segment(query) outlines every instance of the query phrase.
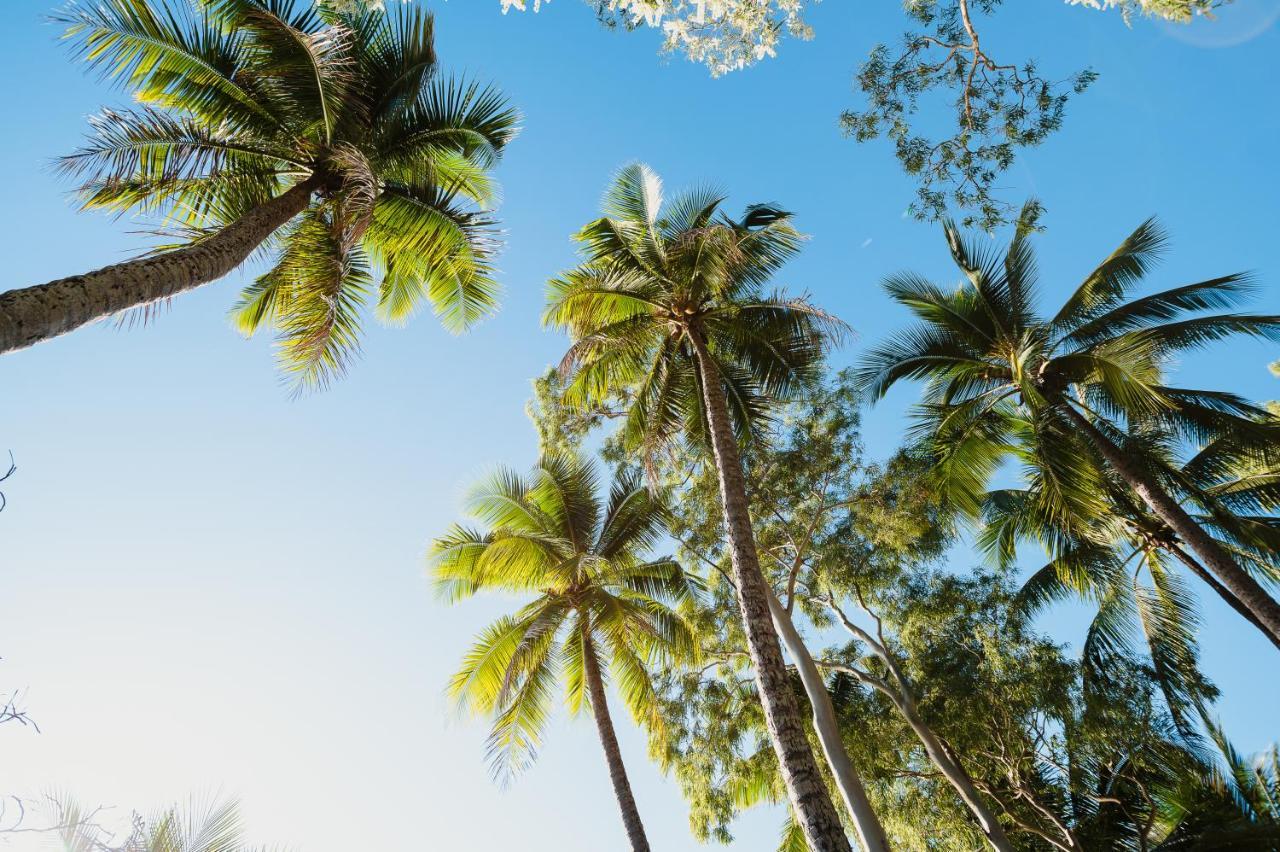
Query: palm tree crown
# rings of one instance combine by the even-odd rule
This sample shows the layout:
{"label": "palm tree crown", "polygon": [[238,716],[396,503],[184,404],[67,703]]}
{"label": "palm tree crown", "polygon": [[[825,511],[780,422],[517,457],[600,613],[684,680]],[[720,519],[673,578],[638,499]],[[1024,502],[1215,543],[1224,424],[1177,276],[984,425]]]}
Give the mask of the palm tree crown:
{"label": "palm tree crown", "polygon": [[197,244],[296,186],[308,192],[304,208],[273,235],[274,266],[247,288],[232,314],[246,334],[267,326],[277,330],[280,362],[299,386],[319,386],[342,371],[359,346],[362,306],[373,299],[380,319],[401,323],[426,300],[450,330],[460,331],[495,308],[498,288],[492,277],[493,223],[485,209],[496,197],[489,170],[516,131],[517,115],[494,89],[440,75],[430,14],[411,6],[393,13],[338,13],[291,0],[105,0],[72,4],[58,15],[76,52],[105,76],[118,81],[141,103],[137,108],[105,111],[93,119],[87,144],[61,162],[63,170],[80,178],[84,207],[155,216],[184,245]]}
{"label": "palm tree crown", "polygon": [[1166,236],[1154,220],[1147,220],[1086,278],[1051,319],[1036,314],[1037,269],[1028,234],[1020,232],[1005,252],[984,251],[947,224],[946,234],[953,258],[968,284],[950,292],[914,274],[897,274],[884,282],[890,296],[913,312],[920,322],[869,351],[858,373],[870,397],[879,398],[896,382],[914,377],[927,379],[924,409],[926,432],[936,436],[944,472],[962,506],[976,513],[982,485],[1005,451],[1020,439],[1033,438],[1050,489],[1095,508],[1100,497],[1085,466],[1087,452],[1073,468],[1067,452],[1048,454],[1054,446],[1072,447],[1071,424],[1061,416],[1066,407],[1085,413],[1112,436],[1117,424],[1141,423],[1175,436],[1204,442],[1228,433],[1264,446],[1280,435],[1277,424],[1265,422],[1265,411],[1232,393],[1175,388],[1164,383],[1165,367],[1174,356],[1235,333],[1280,340],[1280,316],[1204,312],[1234,307],[1255,289],[1248,275],[1232,274],[1136,298],[1129,298],[1166,245]]}
{"label": "palm tree crown", "polygon": [[[1257,567],[1246,551],[1274,537],[1274,528],[1233,513],[1228,488],[1214,479],[1223,460],[1274,471],[1280,436],[1280,420],[1236,394],[1173,387],[1165,383],[1166,366],[1174,356],[1235,333],[1280,340],[1280,316],[1217,311],[1233,308],[1254,288],[1246,275],[1228,275],[1136,298],[1130,296],[1167,241],[1152,219],[1138,228],[1090,274],[1050,319],[1035,313],[1036,264],[1026,233],[1019,233],[1005,253],[977,249],[948,224],[946,233],[953,258],[968,281],[952,293],[910,273],[891,277],[885,285],[890,295],[917,315],[920,322],[870,351],[859,372],[861,384],[874,399],[903,378],[927,379],[920,424],[936,454],[937,471],[956,507],[976,517],[981,511],[985,485],[999,463],[1015,450],[1035,472],[1034,516],[1068,538],[1089,537],[1091,521],[1142,506],[1193,551],[1260,629],[1280,648],[1280,606],[1248,571]],[[1229,447],[1214,464],[1205,459],[1180,472],[1161,449],[1191,442]],[[1275,496],[1247,485],[1245,502]],[[1209,514],[1196,518],[1181,504],[1196,504]],[[1122,484],[1128,495],[1118,499],[1107,478]]]}
{"label": "palm tree crown", "polygon": [[545,456],[527,478],[503,469],[477,488],[469,501],[470,512],[489,527],[487,532],[456,525],[433,544],[431,555],[437,591],[448,601],[459,601],[485,590],[536,596],[513,615],[501,617],[483,632],[449,686],[463,708],[495,717],[489,747],[495,773],[507,777],[525,767],[535,754],[551,709],[555,680],[563,680],[572,712],[591,706],[587,667],[592,659],[607,659],[619,692],[638,721],[658,724],[649,666],[692,656],[697,648],[683,608],[693,605],[698,587],[671,558],[645,558],[662,533],[664,511],[634,475],[622,475],[614,484],[606,502],[597,497],[597,477],[589,464],[572,456]]}
{"label": "palm tree crown", "polygon": [[788,213],[772,205],[751,205],[737,221],[719,211],[725,196],[709,187],[689,192],[664,204],[660,179],[644,164],[623,168],[604,197],[604,216],[585,226],[577,236],[585,251],[585,262],[550,283],[546,323],[569,332],[573,342],[562,362],[562,370],[573,373],[565,398],[573,404],[591,404],[623,396],[628,406],[623,434],[634,444],[651,448],[677,433],[706,444],[708,435],[695,349],[704,345],[723,383],[735,432],[745,438],[758,418],[767,415],[769,403],[789,393],[798,383],[815,375],[830,336],[842,333],[844,326],[803,299],[765,293],[764,287],[803,242]]}

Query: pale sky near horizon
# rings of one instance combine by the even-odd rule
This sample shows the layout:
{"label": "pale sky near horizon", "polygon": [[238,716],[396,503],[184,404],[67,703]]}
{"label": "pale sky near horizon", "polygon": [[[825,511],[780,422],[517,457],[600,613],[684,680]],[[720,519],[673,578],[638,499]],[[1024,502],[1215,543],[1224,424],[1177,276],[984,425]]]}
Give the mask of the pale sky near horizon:
{"label": "pale sky near horizon", "polygon": [[[427,315],[398,330],[369,325],[364,356],[331,391],[292,401],[273,373],[268,340],[242,341],[224,320],[244,273],[180,298],[145,329],[91,328],[0,359],[0,454],[11,448],[20,469],[3,487],[10,504],[0,516],[0,693],[24,688],[26,706],[43,731],[0,727],[0,795],[65,790],[87,803],[145,810],[210,791],[241,799],[252,841],[314,852],[361,849],[587,851],[624,849],[624,839],[591,721],[557,718],[536,767],[505,791],[490,783],[484,761],[484,723],[459,720],[442,697],[445,680],[474,634],[510,602],[488,599],[449,609],[433,599],[422,570],[426,542],[456,518],[461,491],[492,464],[529,465],[536,439],[523,414],[530,378],[558,359],[565,341],[538,328],[545,279],[574,261],[569,234],[594,215],[609,174],[632,159],[649,161],[673,188],[714,180],[732,192],[731,208],[766,199],[794,209],[812,241],[779,280],[841,315],[861,333],[836,359],[840,365],[905,321],[876,285],[888,273],[909,267],[946,283],[956,277],[937,228],[903,216],[912,191],[885,142],[860,145],[840,137],[835,119],[857,101],[849,81],[866,49],[907,29],[896,1],[825,0],[813,12],[814,42],[784,42],[777,59],[718,81],[679,58],[657,58],[654,34],[604,32],[580,0],[557,0],[538,14],[500,14],[498,0],[434,3],[442,65],[498,83],[525,113],[525,129],[502,162],[505,302],[503,312],[466,337],[451,338]],[[1022,158],[1005,180],[1006,197],[1038,196],[1049,209],[1038,245],[1046,300],[1061,295],[1146,216],[1159,213],[1174,241],[1151,283],[1166,287],[1246,268],[1263,282],[1256,310],[1280,309],[1280,174],[1274,158],[1280,131],[1280,0],[1243,0],[1184,31],[1040,0],[1008,4],[984,34],[984,45],[1015,60],[1034,55],[1053,77],[1093,65],[1100,80],[1069,105],[1064,130]],[[75,212],[48,161],[78,144],[88,115],[123,98],[71,63],[42,19],[53,0],[8,0],[0,13],[0,113],[7,188],[0,209],[8,289],[116,262],[143,244],[135,223]],[[1255,752],[1277,739],[1280,657],[1225,607],[1202,593],[1204,668],[1225,692],[1217,710],[1241,750]],[[642,739],[619,709],[620,739],[654,849],[695,850],[678,789],[646,762]],[[1187,358],[1178,380],[1263,398],[1280,398],[1280,384],[1265,370],[1277,347],[1239,340]],[[883,458],[897,445],[915,389],[902,388],[864,418],[869,455]],[[740,820],[735,851],[772,852],[779,814],[764,809]],[[1039,623],[1060,642],[1079,642],[1080,621],[1068,606]],[[41,849],[27,835],[0,849]]]}

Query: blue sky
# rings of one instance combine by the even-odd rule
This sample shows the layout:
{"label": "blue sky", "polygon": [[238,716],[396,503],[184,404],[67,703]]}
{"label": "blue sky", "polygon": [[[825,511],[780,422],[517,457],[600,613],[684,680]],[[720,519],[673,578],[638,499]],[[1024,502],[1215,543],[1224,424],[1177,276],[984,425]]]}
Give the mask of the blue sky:
{"label": "blue sky", "polygon": [[[565,340],[538,328],[545,279],[574,261],[569,234],[593,215],[609,174],[632,159],[649,161],[673,188],[711,180],[729,189],[735,206],[768,199],[793,209],[812,242],[780,279],[853,323],[861,336],[836,358],[842,364],[905,320],[877,287],[884,275],[907,267],[947,282],[955,277],[938,230],[902,215],[912,191],[885,142],[859,146],[838,134],[838,112],[857,103],[850,77],[872,43],[896,38],[905,27],[897,2],[828,0],[813,11],[814,42],[785,43],[778,59],[717,81],[680,59],[659,59],[653,33],[606,33],[577,0],[557,0],[539,14],[500,16],[497,0],[436,2],[438,49],[445,66],[499,82],[525,114],[525,129],[500,167],[507,246],[500,263],[507,292],[502,313],[464,338],[450,337],[425,315],[403,330],[370,326],[364,355],[348,378],[325,393],[291,401],[272,370],[268,340],[243,341],[224,319],[244,273],[180,298],[146,329],[92,328],[0,359],[0,448],[12,448],[19,465],[0,524],[0,691],[22,687],[44,733],[4,729],[0,793],[66,789],[87,802],[146,809],[200,791],[240,797],[255,840],[310,850],[500,848],[579,851],[621,848],[623,838],[590,720],[557,720],[537,767],[505,792],[489,782],[483,760],[484,725],[458,720],[442,699],[444,681],[474,633],[504,606],[499,600],[448,609],[434,601],[422,573],[425,543],[454,519],[461,490],[492,463],[529,464],[536,442],[523,414],[531,377],[559,358]],[[1153,283],[1168,286],[1247,268],[1261,275],[1260,309],[1280,308],[1280,173],[1274,162],[1280,58],[1277,0],[1242,0],[1216,23],[1180,30],[1044,1],[1011,3],[984,32],[984,46],[1013,59],[1033,54],[1054,77],[1093,65],[1102,77],[1070,106],[1065,130],[1022,158],[1004,181],[1008,198],[1036,194],[1049,209],[1039,247],[1046,300],[1057,299],[1144,217],[1159,213],[1175,240]],[[48,0],[8,0],[0,29],[0,112],[10,117],[0,148],[8,169],[0,219],[6,254],[5,287],[29,285],[119,260],[143,245],[136,223],[76,212],[48,161],[78,143],[88,114],[122,99],[69,62],[42,16]],[[1275,652],[1225,608],[1203,595],[1205,668],[1225,691],[1220,714],[1244,751],[1271,743],[1280,691]],[[1189,358],[1178,379],[1260,398],[1280,397],[1280,385],[1265,369],[1276,348],[1240,341]],[[645,762],[643,743],[627,722],[620,735],[655,849],[694,850],[678,791]],[[871,454],[887,456],[901,436],[914,389],[900,389],[864,420]],[[736,850],[773,850],[777,816],[765,811],[742,819]],[[1079,638],[1079,619],[1070,610],[1048,614],[1042,624],[1063,642]]]}

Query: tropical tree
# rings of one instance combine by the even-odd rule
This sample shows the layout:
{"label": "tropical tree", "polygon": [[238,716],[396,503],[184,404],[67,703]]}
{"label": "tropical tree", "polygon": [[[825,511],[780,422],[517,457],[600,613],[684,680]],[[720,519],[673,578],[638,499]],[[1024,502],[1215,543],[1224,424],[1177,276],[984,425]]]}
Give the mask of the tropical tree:
{"label": "tropical tree", "polygon": [[555,680],[562,679],[571,712],[588,708],[594,717],[631,847],[636,851],[650,849],[629,782],[607,704],[606,666],[635,720],[652,727],[659,725],[649,667],[694,655],[697,647],[682,608],[692,605],[698,590],[674,560],[645,558],[662,532],[664,511],[634,475],[616,480],[606,502],[597,496],[598,482],[591,465],[573,455],[545,455],[527,478],[503,469],[475,490],[468,504],[472,514],[490,528],[484,532],[457,525],[433,544],[431,555],[437,590],[452,603],[486,590],[536,596],[512,615],[501,617],[483,632],[449,685],[461,707],[494,717],[488,748],[495,773],[506,779],[529,764],[540,743],[550,713]]}
{"label": "tropical tree", "polygon": [[[754,540],[739,445],[768,414],[768,407],[817,369],[824,349],[844,326],[803,299],[764,293],[764,287],[785,261],[797,252],[801,240],[785,211],[771,205],[753,205],[736,221],[719,210],[725,197],[711,188],[690,192],[664,206],[660,178],[638,163],[621,170],[605,195],[604,216],[587,225],[576,235],[585,252],[584,263],[550,283],[546,323],[568,332],[572,343],[560,366],[570,379],[565,396],[570,405],[586,406],[621,397],[625,399],[622,439],[647,458],[678,434],[714,458],[739,608],[769,730],[793,808],[811,847],[819,852],[850,848],[813,755],[789,680],[769,608],[769,595]],[[866,800],[856,803],[854,821],[864,845],[873,852],[884,849],[883,833]]]}
{"label": "tropical tree", "polygon": [[1176,476],[1125,444],[1126,433],[1157,434],[1169,441],[1228,442],[1233,456],[1268,461],[1280,439],[1280,423],[1249,401],[1229,392],[1186,389],[1165,384],[1165,368],[1172,357],[1234,334],[1280,339],[1280,316],[1208,312],[1236,306],[1253,288],[1246,275],[1229,275],[1136,298],[1130,296],[1165,245],[1165,236],[1153,219],[1138,228],[1082,282],[1053,317],[1045,320],[1035,312],[1036,266],[1027,233],[1021,230],[1006,252],[986,251],[967,241],[949,223],[946,233],[953,257],[968,281],[951,293],[912,273],[893,276],[884,283],[891,296],[918,316],[918,324],[872,348],[858,372],[869,397],[879,398],[899,380],[927,378],[919,426],[932,443],[938,475],[958,509],[977,516],[987,479],[1015,447],[1035,462],[1050,510],[1063,522],[1107,514],[1105,479],[1112,475],[1195,555],[1216,580],[1252,614],[1274,640],[1280,637],[1280,605],[1224,544],[1213,537],[1211,524],[1194,516],[1184,503],[1198,504],[1220,522],[1220,501],[1190,478]]}
{"label": "tropical tree", "polygon": [[279,331],[279,360],[300,387],[320,385],[343,370],[359,346],[362,306],[372,297],[379,318],[399,323],[428,301],[449,330],[460,331],[495,308],[498,288],[490,272],[495,236],[486,206],[495,199],[490,169],[516,131],[517,115],[496,90],[442,75],[435,55],[432,17],[417,6],[393,14],[336,12],[293,0],[108,0],[70,5],[57,15],[77,56],[131,93],[141,106],[103,112],[91,120],[89,142],[59,163],[62,171],[79,179],[83,207],[152,217],[169,230],[168,246],[149,255],[87,273],[0,294],[0,353],[23,348],[121,311],[153,304],[228,274],[260,247],[272,250],[273,267],[247,288],[232,315],[246,334],[267,326]]}
{"label": "tropical tree", "polygon": [[58,835],[64,852],[251,852],[260,847],[252,847],[243,839],[244,826],[236,803],[231,801],[202,803],[194,801],[185,808],[175,807],[166,808],[150,816],[134,815],[130,831],[121,839],[96,822],[97,811],[86,811],[80,804],[68,799],[55,799],[52,803],[56,816],[56,824],[52,831]]}
{"label": "tropical tree", "polygon": [[[1066,595],[1081,595],[1098,603],[1098,612],[1085,647],[1085,662],[1095,671],[1105,668],[1105,657],[1140,631],[1149,649],[1151,661],[1174,718],[1184,729],[1195,724],[1202,700],[1211,694],[1196,666],[1197,616],[1191,591],[1175,569],[1181,564],[1254,626],[1270,637],[1258,619],[1187,551],[1174,531],[1159,519],[1113,474],[1099,480],[1106,500],[1099,515],[1080,518],[1081,505],[1057,502],[1033,456],[1023,455],[1026,487],[996,490],[986,496],[978,544],[1007,568],[1015,562],[1018,541],[1042,543],[1051,560],[1028,579],[1020,597],[1031,612]],[[1198,514],[1196,520],[1207,527],[1218,544],[1268,582],[1280,581],[1280,521],[1268,514],[1240,514],[1251,510],[1262,512],[1277,505],[1275,468],[1247,473],[1235,469],[1227,438],[1212,442],[1180,468],[1171,462],[1172,448],[1158,436],[1129,433],[1124,434],[1121,449],[1137,464],[1156,461],[1151,476],[1167,474],[1189,480],[1218,503],[1231,502],[1218,515]]]}
{"label": "tropical tree", "polygon": [[[885,820],[892,848],[910,848],[921,826],[899,816],[902,806],[898,787],[877,781],[892,771],[916,766],[943,779],[930,799],[936,804],[955,795],[978,829],[976,842],[1007,850],[1013,848],[989,802],[971,785],[958,756],[947,751],[920,711],[916,687],[905,677],[889,627],[873,611],[875,598],[911,573],[940,559],[952,539],[948,519],[927,479],[925,460],[917,453],[897,453],[885,466],[866,462],[859,433],[860,405],[850,374],[842,372],[821,383],[803,386],[744,455],[756,541],[763,560],[775,626],[813,713],[814,738],[826,758],[833,785],[846,799],[854,765],[868,773],[870,797]],[[744,643],[726,613],[733,597],[714,476],[689,450],[660,460],[662,492],[667,504],[681,506],[671,526],[685,564],[705,566],[713,599],[703,628],[704,660],[722,665],[672,679],[674,704],[698,707],[696,696],[718,691],[737,696]],[[715,807],[716,795],[704,787],[711,758],[676,751],[672,761],[698,812],[723,822]],[[812,642],[840,625],[854,637],[854,648],[826,649]],[[742,783],[736,790],[772,794],[780,785]],[[772,778],[776,771],[772,761],[753,760],[748,765]],[[863,610],[866,617],[849,618],[846,601]],[[875,691],[851,703],[849,689]],[[726,761],[724,775],[741,776],[733,761]],[[701,751],[701,739],[690,738],[688,748]],[[868,616],[879,628],[863,629]],[[735,723],[738,731],[751,731],[745,723]]]}

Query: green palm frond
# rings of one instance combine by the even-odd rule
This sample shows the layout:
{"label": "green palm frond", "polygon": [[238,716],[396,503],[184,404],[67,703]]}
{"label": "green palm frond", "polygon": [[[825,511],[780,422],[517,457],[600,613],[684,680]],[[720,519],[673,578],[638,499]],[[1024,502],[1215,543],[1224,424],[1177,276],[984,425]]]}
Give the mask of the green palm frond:
{"label": "green palm frond", "polygon": [[438,72],[432,16],[416,6],[385,13],[337,13],[300,0],[75,0],[58,13],[73,55],[135,95],[140,108],[105,111],[91,120],[87,144],[59,162],[63,172],[77,179],[85,207],[150,215],[179,240],[166,250],[198,243],[300,184],[317,187],[307,210],[259,245],[273,256],[273,270],[246,288],[232,318],[246,335],[267,326],[278,334],[277,358],[295,390],[323,387],[343,372],[359,349],[363,313],[376,292],[376,316],[401,324],[427,303],[452,332],[464,331],[496,310],[500,294],[493,264],[500,240],[491,211],[500,196],[491,171],[519,128],[519,116],[496,88]]}
{"label": "green palm frond", "polygon": [[72,2],[54,15],[52,20],[65,26],[64,37],[70,44],[73,56],[135,94],[141,102],[188,111],[211,124],[227,123],[269,135],[283,129],[272,104],[261,91],[254,89],[254,75],[244,73],[253,60],[254,48],[245,35],[219,25],[218,20],[194,13],[191,6],[153,3],[148,0],[109,0],[94,3]]}
{"label": "green palm frond", "polygon": [[438,594],[453,603],[485,589],[533,596],[516,614],[502,617],[483,631],[450,682],[450,692],[461,709],[492,718],[489,753],[496,777],[506,782],[534,759],[552,709],[552,695],[558,681],[564,684],[566,705],[573,714],[591,706],[586,647],[614,673],[613,685],[636,719],[658,736],[658,716],[650,666],[697,658],[698,644],[685,614],[701,591],[670,559],[645,559],[643,555],[659,540],[666,515],[632,473],[616,479],[606,501],[600,497],[596,472],[588,461],[568,454],[547,454],[527,477],[500,468],[473,490],[467,508],[489,528],[476,530],[456,525],[434,541],[428,556]]}
{"label": "green palm frond", "polygon": [[576,235],[585,253],[584,263],[549,282],[544,324],[566,331],[572,340],[560,370],[570,375],[564,400],[575,408],[619,400],[628,412],[621,434],[645,459],[679,434],[695,446],[707,440],[697,350],[705,346],[709,370],[719,376],[737,435],[745,440],[774,404],[785,399],[811,375],[827,349],[848,330],[844,324],[802,298],[765,294],[763,288],[798,250],[802,239],[786,211],[773,205],[751,205],[737,221],[719,211],[722,195],[712,188],[694,190],[664,206],[661,180],[644,164],[622,168],[606,192],[603,217],[588,224]]}
{"label": "green palm frond", "polygon": [[1145,559],[1152,582],[1151,588],[1142,588],[1134,583],[1134,595],[1139,623],[1144,634],[1157,681],[1163,692],[1169,709],[1176,723],[1185,735],[1193,736],[1196,724],[1206,701],[1216,694],[1198,670],[1198,648],[1196,640],[1199,624],[1192,596],[1183,579],[1168,570],[1159,554],[1149,553]]}
{"label": "green palm frond", "polygon": [[1168,242],[1167,234],[1153,217],[1144,222],[1122,242],[1113,253],[1088,275],[1050,322],[1051,328],[1060,333],[1068,333],[1120,303],[1146,275],[1163,254]]}

